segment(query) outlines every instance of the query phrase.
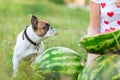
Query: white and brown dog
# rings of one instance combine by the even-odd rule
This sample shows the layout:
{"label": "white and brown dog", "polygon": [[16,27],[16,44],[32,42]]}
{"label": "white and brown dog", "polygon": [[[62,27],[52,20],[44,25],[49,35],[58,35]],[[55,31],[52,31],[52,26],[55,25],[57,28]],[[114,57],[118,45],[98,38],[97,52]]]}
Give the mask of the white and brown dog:
{"label": "white and brown dog", "polygon": [[50,36],[54,35],[55,34],[55,30],[51,27],[47,21],[43,20],[41,20],[39,21],[37,17],[32,15],[31,18],[31,25],[27,27],[18,35],[14,50],[13,58],[12,63],[13,61],[13,76],[15,77],[17,75],[18,71],[19,61],[31,55],[38,54],[38,55],[44,51],[44,46],[42,41]]}

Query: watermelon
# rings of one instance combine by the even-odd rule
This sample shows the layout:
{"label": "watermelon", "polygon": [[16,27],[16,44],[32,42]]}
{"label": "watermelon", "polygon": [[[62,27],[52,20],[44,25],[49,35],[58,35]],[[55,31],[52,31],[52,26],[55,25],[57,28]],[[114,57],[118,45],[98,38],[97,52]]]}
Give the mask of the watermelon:
{"label": "watermelon", "polygon": [[82,74],[81,71],[77,80],[120,80],[120,56],[116,54],[104,54],[106,55],[101,55],[103,56],[99,57],[95,60],[89,64],[83,69]]}
{"label": "watermelon", "polygon": [[41,77],[38,79],[43,80],[77,80],[78,75],[81,70],[82,70],[84,66],[83,64],[84,62],[83,63],[82,58],[78,53],[71,49],[63,47],[52,47],[54,48],[50,48],[48,49],[39,56],[35,61],[32,66],[33,69],[35,74],[36,74]]}
{"label": "watermelon", "polygon": [[84,36],[79,42],[79,43],[87,52],[97,54],[101,54],[113,52],[118,50],[119,48],[120,50],[120,30],[116,30],[116,31],[109,32],[107,33],[99,34],[92,36]]}

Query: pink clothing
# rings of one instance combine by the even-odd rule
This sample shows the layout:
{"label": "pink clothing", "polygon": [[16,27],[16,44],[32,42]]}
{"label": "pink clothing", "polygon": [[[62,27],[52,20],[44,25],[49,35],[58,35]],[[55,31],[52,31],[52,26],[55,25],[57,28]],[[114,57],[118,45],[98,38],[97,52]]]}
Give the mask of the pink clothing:
{"label": "pink clothing", "polygon": [[115,4],[116,0],[91,0],[94,2],[98,4],[100,4],[101,16],[101,27],[100,25],[101,29],[100,27],[100,32],[107,32],[112,31],[118,29],[120,29],[120,6],[116,6]]}

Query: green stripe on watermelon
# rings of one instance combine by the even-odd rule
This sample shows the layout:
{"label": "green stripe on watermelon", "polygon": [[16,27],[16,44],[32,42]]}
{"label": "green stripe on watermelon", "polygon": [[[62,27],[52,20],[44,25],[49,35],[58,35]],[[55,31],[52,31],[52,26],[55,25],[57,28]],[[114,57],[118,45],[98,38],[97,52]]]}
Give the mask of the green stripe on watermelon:
{"label": "green stripe on watermelon", "polygon": [[101,55],[103,56],[99,57],[94,61],[85,67],[82,73],[79,75],[78,80],[120,80],[120,56],[115,54],[104,54],[106,55]]}
{"label": "green stripe on watermelon", "polygon": [[[65,57],[65,56],[68,56],[68,53],[70,55],[73,54],[73,53],[76,54],[76,56],[79,56],[80,57],[80,55],[74,51],[66,48],[65,49],[59,49],[59,47],[56,47],[56,48],[51,48],[44,52],[44,53],[46,53],[46,55],[42,54],[39,57],[42,57],[42,59],[41,58],[38,58],[38,59],[43,60],[43,61],[48,59],[48,60],[54,59],[52,57],[56,58],[58,55],[60,58],[63,58],[63,56]],[[48,52],[50,49],[52,52],[51,53]],[[64,53],[65,52],[65,54],[63,55],[62,53]],[[70,53],[72,53],[70,54]],[[46,55],[48,55],[46,56]],[[68,51],[67,51],[68,50]],[[48,53],[48,54],[47,54]],[[43,56],[44,55],[44,56]],[[39,60],[38,60],[39,61]]]}
{"label": "green stripe on watermelon", "polygon": [[62,47],[55,47],[51,48],[42,53],[35,61],[33,65],[32,66],[33,70],[34,68],[35,73],[38,72],[36,73],[44,77],[46,79],[44,80],[48,80],[49,77],[49,80],[62,80],[62,79],[64,75],[65,80],[76,80],[79,72],[83,69],[83,67],[82,63],[85,63],[82,61],[82,57],[76,52],[75,51],[68,48]]}
{"label": "green stripe on watermelon", "polygon": [[[79,59],[78,58],[80,56],[76,57],[77,55],[76,56],[72,56],[70,53],[66,53],[63,55],[63,54],[59,54],[60,52],[58,52],[58,54],[54,54],[54,55],[49,55],[49,57],[46,58],[46,57],[45,58],[44,57],[41,59],[42,63],[41,63],[41,66],[45,66],[45,65],[48,65],[48,63],[53,63],[57,61],[59,62],[62,62],[62,63],[65,62],[63,60],[68,60],[71,59],[73,61],[74,60],[74,61],[78,61]],[[68,55],[70,55],[68,56]],[[58,57],[58,56],[60,56]],[[64,52],[63,52],[64,53]],[[47,53],[46,54],[47,54]],[[72,56],[72,57],[71,56]],[[40,59],[40,58],[39,59]]]}
{"label": "green stripe on watermelon", "polygon": [[79,44],[87,51],[91,53],[101,54],[108,53],[112,51],[116,51],[116,50],[120,49],[120,30],[118,30],[111,32],[97,35],[93,36],[88,36],[90,37],[86,36],[85,35],[82,39],[82,40],[79,41]]}

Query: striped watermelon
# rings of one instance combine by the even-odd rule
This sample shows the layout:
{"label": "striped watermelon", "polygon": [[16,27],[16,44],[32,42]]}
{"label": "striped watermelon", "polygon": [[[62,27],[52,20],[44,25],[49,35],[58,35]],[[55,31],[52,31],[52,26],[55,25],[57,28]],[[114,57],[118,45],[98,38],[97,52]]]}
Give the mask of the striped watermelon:
{"label": "striped watermelon", "polygon": [[88,36],[90,37],[86,36],[81,39],[83,40],[80,40],[79,44],[80,42],[80,44],[87,52],[94,53],[102,54],[107,53],[118,50],[119,48],[120,50],[120,30],[117,30],[112,32],[101,34],[100,34],[93,36]]}
{"label": "striped watermelon", "polygon": [[54,47],[52,48],[51,48],[42,53],[35,61],[33,65],[32,66],[32,67],[35,72],[36,75],[36,72],[38,76],[39,75],[41,79],[39,80],[76,80],[79,73],[83,68],[82,61],[82,59],[80,55],[76,52],[68,48],[60,47]]}
{"label": "striped watermelon", "polygon": [[120,80],[120,56],[115,54],[104,54],[106,55],[101,55],[103,56],[99,57],[94,61],[85,67],[82,73],[81,72],[78,78],[78,80]]}

